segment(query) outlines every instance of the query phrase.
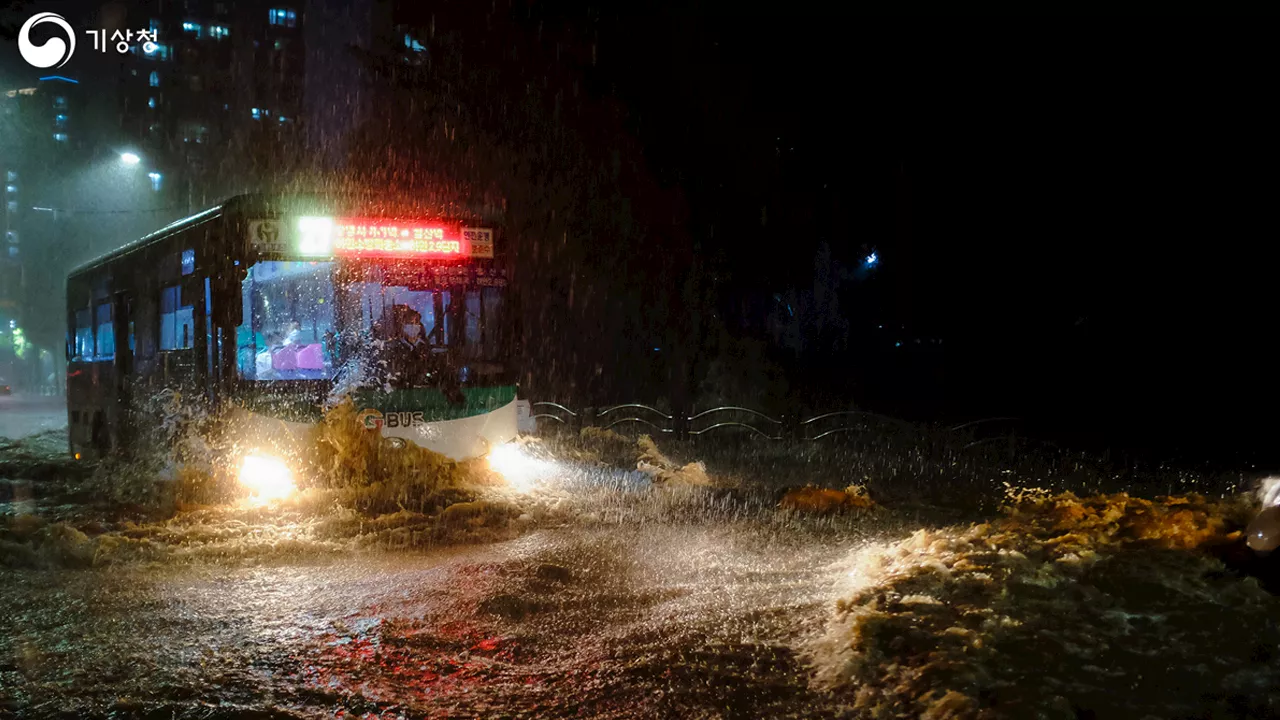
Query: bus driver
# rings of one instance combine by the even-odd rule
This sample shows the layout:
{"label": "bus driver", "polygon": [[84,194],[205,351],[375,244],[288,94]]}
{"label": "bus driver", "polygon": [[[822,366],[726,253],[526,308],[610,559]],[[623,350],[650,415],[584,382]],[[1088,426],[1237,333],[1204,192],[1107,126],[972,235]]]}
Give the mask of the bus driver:
{"label": "bus driver", "polygon": [[432,370],[431,349],[424,339],[420,313],[408,305],[398,304],[392,308],[393,325],[396,329],[396,337],[390,344],[388,357],[390,378],[393,383],[401,387],[421,387],[427,384],[427,377]]}
{"label": "bus driver", "polygon": [[444,348],[433,348],[425,339],[420,313],[410,306],[398,304],[393,306],[392,319],[397,331],[397,338],[390,344],[389,363],[389,374],[392,384],[402,388],[423,387],[434,387],[440,390],[451,405],[460,406],[465,405],[466,398],[459,381],[458,370],[449,363],[449,355]]}

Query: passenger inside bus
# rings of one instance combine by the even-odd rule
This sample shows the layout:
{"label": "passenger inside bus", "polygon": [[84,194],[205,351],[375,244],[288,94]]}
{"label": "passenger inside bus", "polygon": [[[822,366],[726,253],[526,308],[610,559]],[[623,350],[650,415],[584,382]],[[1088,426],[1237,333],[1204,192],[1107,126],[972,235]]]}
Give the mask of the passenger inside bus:
{"label": "passenger inside bus", "polygon": [[278,332],[270,331],[265,334],[262,349],[256,354],[254,366],[255,370],[255,379],[262,380],[270,380],[277,379],[277,374],[273,366],[273,351],[281,346],[281,337]]}
{"label": "passenger inside bus", "polygon": [[238,329],[240,377],[251,380],[317,380],[330,378],[333,373],[337,345],[335,332],[332,263],[314,263],[266,261],[254,264],[242,282],[244,321]]}

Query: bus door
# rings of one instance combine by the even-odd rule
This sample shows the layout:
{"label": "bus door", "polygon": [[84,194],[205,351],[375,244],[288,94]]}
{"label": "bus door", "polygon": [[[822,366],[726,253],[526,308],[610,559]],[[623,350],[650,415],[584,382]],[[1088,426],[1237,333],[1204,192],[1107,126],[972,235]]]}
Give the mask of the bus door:
{"label": "bus door", "polygon": [[232,302],[238,303],[239,297],[223,292],[218,277],[211,275],[203,277],[202,299],[198,304],[201,311],[196,314],[195,321],[199,338],[197,348],[203,350],[203,357],[198,360],[204,374],[204,388],[209,399],[216,403],[227,388],[227,380],[234,371],[234,359],[236,348],[234,342],[228,342],[226,323],[229,308],[224,307]]}

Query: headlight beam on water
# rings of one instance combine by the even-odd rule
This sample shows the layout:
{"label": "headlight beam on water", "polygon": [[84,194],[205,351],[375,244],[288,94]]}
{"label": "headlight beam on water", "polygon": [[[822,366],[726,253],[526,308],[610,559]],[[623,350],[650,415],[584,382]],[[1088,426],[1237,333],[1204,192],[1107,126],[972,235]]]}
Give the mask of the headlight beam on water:
{"label": "headlight beam on water", "polygon": [[539,480],[543,479],[555,469],[554,463],[530,456],[525,450],[513,443],[508,443],[492,449],[487,457],[489,467],[503,477],[513,489],[519,492],[529,492],[537,486]]}
{"label": "headlight beam on water", "polygon": [[243,457],[238,475],[240,483],[250,490],[250,503],[263,504],[284,499],[290,496],[296,490],[292,473],[284,461],[277,457],[259,452],[252,452]]}

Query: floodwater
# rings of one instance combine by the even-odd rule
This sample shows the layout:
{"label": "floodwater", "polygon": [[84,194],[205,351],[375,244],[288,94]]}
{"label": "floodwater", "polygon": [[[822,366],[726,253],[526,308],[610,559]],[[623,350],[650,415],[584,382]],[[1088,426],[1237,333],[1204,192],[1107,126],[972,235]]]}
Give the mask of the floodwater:
{"label": "floodwater", "polygon": [[65,427],[67,422],[67,412],[65,398],[58,396],[0,395],[0,439],[7,438],[15,439],[54,429]]}
{"label": "floodwater", "polygon": [[836,717],[844,714],[836,697],[811,688],[802,648],[823,626],[836,590],[837,566],[857,540],[851,535],[742,520],[734,523],[647,524],[541,529],[507,542],[418,553],[355,553],[302,563],[277,561],[268,565],[170,564],[91,570],[23,570],[10,573],[0,588],[0,707],[21,716],[147,717]]}
{"label": "floodwater", "polygon": [[[0,717],[152,718],[543,717],[671,718],[1022,717],[1033,705],[1056,717],[1274,717],[1274,638],[1280,606],[1246,569],[1197,548],[1240,536],[1251,508],[1242,499],[1145,501],[1121,495],[1033,503],[1000,527],[999,540],[973,545],[996,525],[971,525],[935,506],[896,504],[826,515],[786,510],[766,482],[728,487],[698,485],[708,476],[685,467],[661,475],[551,458],[540,444],[523,481],[489,487],[450,521],[404,510],[373,518],[314,495],[269,507],[232,505],[189,507],[171,517],[152,508],[96,498],[103,485],[74,481],[86,468],[64,457],[65,437],[48,432],[0,447]],[[1098,664],[1069,655],[1051,675],[1042,660],[1031,664],[1040,685],[1028,685],[1026,657],[1055,652],[1045,639],[1059,636],[1098,655],[1125,648],[1140,681],[1151,657],[1168,656],[1161,673],[1182,672],[1181,693],[1137,693],[1131,681],[1096,682]],[[787,483],[815,473],[799,460],[786,472],[761,466],[756,474]],[[1131,619],[1143,616],[1175,632],[1129,636]],[[1011,687],[1032,698],[1020,706],[995,708]],[[1069,540],[1085,545],[1059,557],[1032,547],[1058,547]],[[939,654],[938,638],[948,639],[953,655]],[[1210,656],[1220,678],[1204,674]],[[1014,564],[1021,574],[986,568]]]}

